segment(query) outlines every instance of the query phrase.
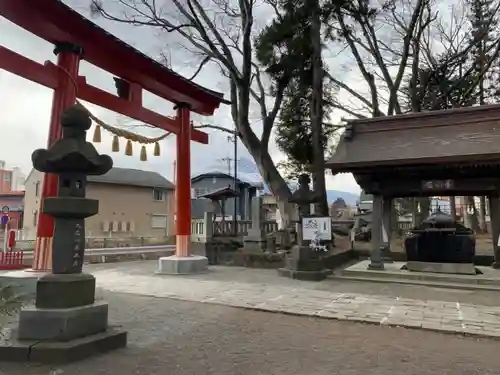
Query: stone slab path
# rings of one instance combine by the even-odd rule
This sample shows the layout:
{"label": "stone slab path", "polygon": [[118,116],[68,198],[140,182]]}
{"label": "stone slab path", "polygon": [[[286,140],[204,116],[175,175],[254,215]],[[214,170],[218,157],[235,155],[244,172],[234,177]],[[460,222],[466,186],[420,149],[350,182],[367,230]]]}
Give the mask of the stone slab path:
{"label": "stone slab path", "polygon": [[111,269],[97,268],[90,271],[96,276],[98,287],[108,291],[169,298],[273,312],[361,322],[383,325],[425,329],[453,333],[457,333],[500,338],[500,307],[477,305],[446,301],[420,300],[378,295],[368,295],[353,293],[333,293],[328,291],[311,289],[310,283],[292,281],[290,287],[282,283],[272,284],[211,280],[207,275],[185,276],[161,276],[147,273],[131,274],[119,268]]}

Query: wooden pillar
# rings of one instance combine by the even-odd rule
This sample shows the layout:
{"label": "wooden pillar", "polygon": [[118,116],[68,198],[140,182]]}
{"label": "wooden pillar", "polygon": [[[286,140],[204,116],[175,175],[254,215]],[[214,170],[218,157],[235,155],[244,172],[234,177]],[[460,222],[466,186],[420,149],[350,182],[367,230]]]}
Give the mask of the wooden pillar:
{"label": "wooden pillar", "polygon": [[367,269],[376,270],[384,270],[384,264],[382,260],[381,248],[382,240],[381,236],[382,232],[383,212],[383,200],[381,195],[373,195],[373,203],[371,233],[371,250],[370,263]]}
{"label": "wooden pillar", "polygon": [[500,248],[499,244],[500,228],[500,202],[499,193],[495,192],[489,196],[489,205],[491,228],[493,246],[494,258],[493,268],[500,268]]}
{"label": "wooden pillar", "polygon": [[382,249],[383,247],[382,256],[382,260],[385,262],[392,262],[392,259],[390,255],[390,248],[392,229],[392,225],[391,221],[392,215],[392,197],[383,197],[382,220]]}
{"label": "wooden pillar", "polygon": [[179,126],[179,131],[176,138],[176,209],[176,256],[181,257],[188,257],[190,254],[189,250],[191,229],[191,187],[190,156],[191,128],[190,119],[190,110],[187,105],[179,104],[177,107],[177,119]]}
{"label": "wooden pillar", "polygon": [[[48,147],[52,146],[56,141],[62,137],[62,128],[60,122],[61,113],[67,108],[75,103],[76,97],[76,89],[75,84],[78,74],[80,60],[83,53],[82,48],[69,43],[60,43],[55,46],[54,52],[57,56],[57,65],[61,68],[60,71],[58,86],[54,91],[53,95],[48,142]],[[49,197],[56,196],[58,191],[58,176],[54,174],[44,174],[42,186],[42,193],[40,199],[40,204],[37,227],[37,236],[35,244],[34,255],[32,269],[39,271],[49,271],[52,267],[52,245],[54,229],[54,218],[43,213],[43,204],[44,198]]]}

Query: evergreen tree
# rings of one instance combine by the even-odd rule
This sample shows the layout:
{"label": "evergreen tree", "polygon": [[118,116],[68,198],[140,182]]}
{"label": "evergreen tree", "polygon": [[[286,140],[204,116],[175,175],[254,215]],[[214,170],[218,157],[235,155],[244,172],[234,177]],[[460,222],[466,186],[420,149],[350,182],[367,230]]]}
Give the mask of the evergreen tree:
{"label": "evergreen tree", "polygon": [[333,85],[325,85],[322,59],[321,20],[322,12],[318,0],[283,0],[272,4],[279,14],[270,25],[262,31],[256,41],[258,60],[267,68],[267,72],[277,80],[281,78],[284,72],[293,72],[286,90],[276,129],[276,141],[279,148],[287,157],[287,161],[280,164],[290,178],[312,170],[315,191],[323,192],[323,202],[319,206],[318,212],[327,215],[328,211],[324,178],[324,163],[325,153],[328,148],[328,141],[339,127],[325,122],[324,118],[330,111]]}

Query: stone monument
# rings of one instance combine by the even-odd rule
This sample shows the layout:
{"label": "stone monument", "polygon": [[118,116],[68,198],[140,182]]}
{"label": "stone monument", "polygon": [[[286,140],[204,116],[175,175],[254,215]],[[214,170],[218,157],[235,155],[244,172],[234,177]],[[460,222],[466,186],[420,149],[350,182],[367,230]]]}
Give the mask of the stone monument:
{"label": "stone monument", "polygon": [[249,230],[247,235],[243,238],[244,250],[246,252],[262,252],[266,250],[266,237],[263,229],[262,224],[264,220],[264,212],[263,208],[262,197],[253,197],[251,202],[252,208],[251,212],[252,214],[251,226]]}
{"label": "stone monument", "polygon": [[72,361],[126,346],[127,333],[108,326],[108,304],[102,301],[95,302],[95,278],[91,275],[82,272],[85,248],[85,218],[98,214],[98,200],[85,198],[87,179],[87,175],[101,175],[106,173],[113,167],[112,159],[106,155],[99,155],[93,145],[86,141],[86,132],[92,124],[87,111],[81,105],[73,105],[65,110],[61,117],[63,136],[48,149],[38,149],[32,155],[33,166],[36,170],[46,173],[53,173],[59,176],[58,196],[54,197],[45,197],[43,203],[43,212],[55,218],[55,227],[52,246],[52,272],[38,279],[35,305],[21,309],[17,331],[13,331],[9,343],[0,347],[0,360],[12,360],[56,363]]}
{"label": "stone monument", "polygon": [[325,268],[319,252],[312,248],[308,242],[303,240],[302,229],[302,220],[306,217],[311,217],[311,204],[319,202],[320,197],[314,192],[309,189],[310,179],[306,173],[299,176],[299,189],[293,193],[290,203],[297,203],[299,220],[298,231],[298,243],[292,247],[291,252],[285,259],[285,267],[278,269],[278,275],[300,280],[319,281],[323,280],[332,272]]}

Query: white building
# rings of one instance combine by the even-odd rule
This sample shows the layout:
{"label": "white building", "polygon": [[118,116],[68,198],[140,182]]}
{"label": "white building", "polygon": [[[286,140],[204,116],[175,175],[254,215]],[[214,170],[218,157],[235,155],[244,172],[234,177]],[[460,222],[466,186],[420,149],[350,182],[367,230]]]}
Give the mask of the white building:
{"label": "white building", "polygon": [[25,190],[25,186],[26,176],[21,170],[19,167],[14,167],[12,170],[11,187],[12,191],[23,191]]}

